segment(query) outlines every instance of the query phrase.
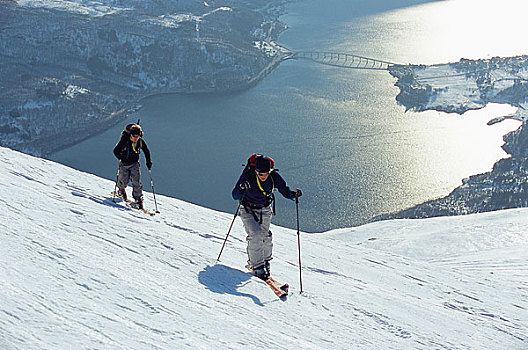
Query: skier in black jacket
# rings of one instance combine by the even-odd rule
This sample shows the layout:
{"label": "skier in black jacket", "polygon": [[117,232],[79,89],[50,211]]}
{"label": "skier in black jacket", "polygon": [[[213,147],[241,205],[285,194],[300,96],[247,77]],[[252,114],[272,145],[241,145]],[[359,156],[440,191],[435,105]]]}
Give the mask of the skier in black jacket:
{"label": "skier in black jacket", "polygon": [[146,143],[142,138],[143,133],[141,127],[137,124],[129,124],[122,133],[120,141],[118,142],[113,151],[114,154],[119,161],[119,166],[117,184],[119,196],[127,201],[126,189],[128,182],[131,181],[133,189],[132,195],[136,202],[138,208],[143,209],[143,197],[139,158],[140,153],[143,149],[146,159],[146,167],[150,170],[152,166],[151,155]]}
{"label": "skier in black jacket", "polygon": [[[269,157],[258,154],[251,156],[248,161],[248,165],[241,175],[232,192],[232,196],[235,200],[239,200],[244,209],[239,212],[247,234],[247,239],[248,267],[254,271],[255,275],[260,278],[265,279],[269,276],[270,270],[270,261],[272,258],[272,234],[269,229],[273,212],[271,206],[273,198],[273,191],[276,187],[284,197],[290,199],[294,199],[302,195],[301,189],[292,190],[287,186],[285,181],[273,167],[274,161]],[[254,164],[250,163],[254,160]]]}

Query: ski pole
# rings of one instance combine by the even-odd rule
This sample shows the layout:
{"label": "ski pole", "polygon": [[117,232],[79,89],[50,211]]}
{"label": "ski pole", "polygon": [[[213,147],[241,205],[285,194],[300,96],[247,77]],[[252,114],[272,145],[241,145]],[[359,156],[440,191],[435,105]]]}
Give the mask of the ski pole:
{"label": "ski pole", "polygon": [[302,280],[302,276],[301,259],[301,255],[300,238],[299,219],[299,206],[298,193],[296,193],[295,202],[296,200],[296,204],[297,224],[297,228],[298,246],[299,266],[300,289],[300,293],[303,293]]}
{"label": "ski pole", "polygon": [[227,240],[233,226],[235,220],[238,214],[240,207],[240,202],[238,205],[232,221],[228,230],[227,234],[225,238],[221,249],[219,254],[217,258],[217,262],[221,261],[220,260],[220,257],[226,244]]}
{"label": "ski pole", "polygon": [[[151,185],[152,190],[155,204],[155,211],[156,213],[160,213],[160,211],[158,210],[156,198],[155,193],[152,177],[151,169],[149,169],[149,173]],[[139,123],[139,120],[138,121]]]}
{"label": "ski pole", "polygon": [[115,185],[114,189],[112,202],[116,203],[115,202],[115,200],[117,191],[117,187],[119,172],[119,166],[118,164],[118,169],[117,171]]}
{"label": "ski pole", "polygon": [[229,228],[225,239],[223,243],[222,247],[218,256],[217,261],[218,262],[220,261],[220,257],[222,253],[226,243],[229,235],[233,226],[235,220],[237,216],[240,209],[241,204],[244,199],[245,195],[245,191],[244,190],[242,197],[242,198],[239,202],[232,221]]}

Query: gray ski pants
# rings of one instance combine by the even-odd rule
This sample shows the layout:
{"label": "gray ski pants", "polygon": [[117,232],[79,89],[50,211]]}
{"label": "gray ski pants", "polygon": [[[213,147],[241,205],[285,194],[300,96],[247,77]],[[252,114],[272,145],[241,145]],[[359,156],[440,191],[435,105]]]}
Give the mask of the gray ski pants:
{"label": "gray ski pants", "polygon": [[117,184],[118,188],[126,188],[129,182],[131,180],[133,189],[132,195],[134,199],[141,199],[143,195],[142,190],[142,186],[140,168],[139,162],[129,165],[124,165],[119,161],[118,176]]}
{"label": "gray ski pants", "polygon": [[272,260],[272,249],[273,247],[271,230],[269,230],[272,216],[272,210],[270,207],[266,207],[259,209],[252,209],[259,221],[257,221],[249,208],[247,210],[242,206],[240,210],[240,216],[243,222],[244,227],[247,234],[247,247],[248,261],[254,269],[262,266],[267,261]]}

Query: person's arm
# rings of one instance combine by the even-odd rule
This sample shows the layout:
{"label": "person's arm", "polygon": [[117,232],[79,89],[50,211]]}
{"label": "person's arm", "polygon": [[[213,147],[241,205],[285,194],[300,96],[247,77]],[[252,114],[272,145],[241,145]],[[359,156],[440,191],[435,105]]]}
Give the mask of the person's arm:
{"label": "person's arm", "polygon": [[269,175],[273,177],[274,185],[283,196],[288,199],[294,199],[299,195],[297,191],[298,190],[293,191],[287,186],[285,180],[277,173],[279,172],[274,171]]}
{"label": "person's arm", "polygon": [[245,191],[249,189],[248,182],[247,173],[248,175],[247,171],[243,171],[243,172],[239,178],[232,191],[232,196],[234,200],[241,200],[243,197]]}
{"label": "person's arm", "polygon": [[146,160],[146,165],[149,170],[150,170],[152,166],[151,155],[148,147],[144,139],[141,139],[142,145],[141,149],[142,148],[144,152]]}
{"label": "person's arm", "polygon": [[122,160],[125,156],[125,155],[127,144],[128,139],[122,133],[120,141],[118,142],[113,151],[113,152],[115,156],[118,160]]}

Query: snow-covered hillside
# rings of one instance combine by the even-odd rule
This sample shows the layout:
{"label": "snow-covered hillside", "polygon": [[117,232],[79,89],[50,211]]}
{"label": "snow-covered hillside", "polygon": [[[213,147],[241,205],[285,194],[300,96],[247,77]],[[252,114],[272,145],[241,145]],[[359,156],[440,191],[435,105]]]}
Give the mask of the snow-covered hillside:
{"label": "snow-covered hillside", "polygon": [[[324,349],[528,349],[528,210],[518,209],[459,217],[379,222],[359,227],[318,234],[301,234],[304,294],[299,294],[296,231],[273,226],[275,253],[272,269],[276,279],[291,284],[291,295],[284,301],[278,299],[264,283],[245,272],[245,241],[241,221],[237,219],[220,264],[214,264],[233,214],[217,212],[167,197],[157,196],[161,214],[152,217],[112,202],[109,195],[114,182],[0,147],[2,162],[0,169],[1,196],[0,230],[0,349],[179,349],[183,348],[230,349],[278,348]],[[153,208],[152,195],[146,194],[146,202]]]}

